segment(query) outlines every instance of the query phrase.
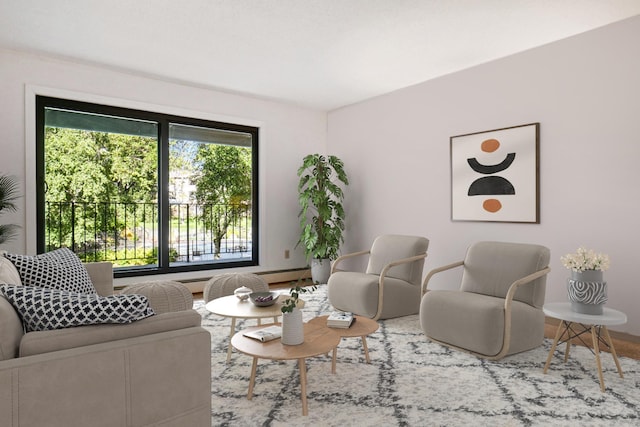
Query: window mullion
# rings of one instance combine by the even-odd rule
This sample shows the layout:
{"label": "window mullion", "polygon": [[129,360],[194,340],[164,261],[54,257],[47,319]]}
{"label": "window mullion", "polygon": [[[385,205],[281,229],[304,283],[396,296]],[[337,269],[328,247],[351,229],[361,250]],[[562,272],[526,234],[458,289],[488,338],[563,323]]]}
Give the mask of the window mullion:
{"label": "window mullion", "polygon": [[168,273],[170,261],[170,219],[169,186],[169,120],[158,120],[158,142],[159,146],[158,171],[158,196],[159,234],[160,244],[158,250],[159,271]]}

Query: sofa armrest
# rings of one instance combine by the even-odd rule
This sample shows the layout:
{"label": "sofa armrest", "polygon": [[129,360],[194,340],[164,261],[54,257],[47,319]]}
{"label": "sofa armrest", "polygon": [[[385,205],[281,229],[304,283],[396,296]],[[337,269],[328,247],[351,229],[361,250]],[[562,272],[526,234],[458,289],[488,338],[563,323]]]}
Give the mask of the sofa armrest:
{"label": "sofa armrest", "polygon": [[104,296],[113,295],[114,291],[113,284],[113,265],[109,262],[93,262],[91,263],[85,263],[84,265],[96,290],[99,295]]}
{"label": "sofa armrest", "polygon": [[2,296],[0,296],[0,361],[17,357],[19,352],[19,345],[24,334],[22,322],[18,314],[10,303]]}
{"label": "sofa armrest", "polygon": [[201,316],[194,310],[177,311],[155,315],[129,324],[105,324],[81,326],[54,330],[30,332],[24,335],[20,343],[20,357],[46,353],[85,346],[154,334],[167,331],[177,330],[201,325]]}
{"label": "sofa armrest", "polygon": [[92,426],[97,427],[126,426],[185,426],[202,427],[211,425],[211,343],[209,333],[200,326],[183,329],[8,360],[0,362],[0,426],[46,427]]}

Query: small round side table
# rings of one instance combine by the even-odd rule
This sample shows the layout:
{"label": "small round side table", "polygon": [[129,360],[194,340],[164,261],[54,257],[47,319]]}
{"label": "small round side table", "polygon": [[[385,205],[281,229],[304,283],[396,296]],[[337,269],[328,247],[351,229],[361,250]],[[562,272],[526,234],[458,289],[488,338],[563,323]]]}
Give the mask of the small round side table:
{"label": "small round side table", "polygon": [[[604,307],[602,315],[590,315],[575,312],[571,310],[571,304],[566,302],[544,304],[543,309],[545,315],[561,320],[558,328],[543,371],[546,374],[557,345],[566,342],[564,361],[568,360],[571,342],[574,337],[585,343],[580,336],[590,331],[597,367],[601,391],[605,392],[605,388],[600,357],[599,343],[605,344],[610,350],[620,376],[624,378],[620,364],[612,341],[607,326],[624,324],[628,321],[626,314],[620,311]],[[578,325],[582,329],[577,329]]]}
{"label": "small round side table", "polygon": [[[272,317],[275,324],[278,320],[278,316],[282,316],[281,308],[284,301],[288,295],[280,295],[274,305],[263,307],[256,306],[248,300],[241,301],[235,295],[230,295],[214,299],[205,304],[205,309],[212,313],[224,317],[230,317],[231,321],[228,350],[227,353],[227,363],[231,362],[231,357],[232,349],[231,340],[236,332],[236,319],[258,319],[258,324],[260,324],[260,319],[265,318]],[[302,299],[299,299],[297,307],[303,308],[305,303]]]}

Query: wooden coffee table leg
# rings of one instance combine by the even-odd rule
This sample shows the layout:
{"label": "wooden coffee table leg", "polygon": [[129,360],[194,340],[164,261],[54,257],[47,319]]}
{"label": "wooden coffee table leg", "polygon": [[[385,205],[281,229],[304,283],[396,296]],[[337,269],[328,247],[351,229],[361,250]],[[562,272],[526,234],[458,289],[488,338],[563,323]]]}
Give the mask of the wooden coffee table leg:
{"label": "wooden coffee table leg", "polygon": [[333,348],[332,355],[332,366],[331,370],[332,374],[335,374],[336,372],[336,368],[337,350],[337,346]]}
{"label": "wooden coffee table leg", "polygon": [[364,348],[364,351],[366,363],[370,363],[370,360],[368,348],[365,335],[361,336],[363,348]]}
{"label": "wooden coffee table leg", "polygon": [[250,400],[252,399],[253,390],[255,385],[255,379],[257,367],[257,364],[258,358],[256,357],[253,358],[251,373],[247,399]]}
{"label": "wooden coffee table leg", "polygon": [[227,357],[226,362],[230,364],[232,351],[231,339],[235,333],[236,323],[236,318],[232,316],[230,331],[228,348],[227,353]]}
{"label": "wooden coffee table leg", "polygon": [[300,380],[301,390],[301,399],[303,408],[302,413],[303,417],[308,415],[307,399],[306,392],[306,363],[304,358],[300,358],[302,359],[298,359],[299,367]]}
{"label": "wooden coffee table leg", "polygon": [[601,391],[604,392],[605,390],[603,375],[602,371],[600,355],[598,337],[596,330],[596,326],[594,324],[591,329],[592,340],[593,344],[597,367],[598,371],[598,376],[599,378]]}

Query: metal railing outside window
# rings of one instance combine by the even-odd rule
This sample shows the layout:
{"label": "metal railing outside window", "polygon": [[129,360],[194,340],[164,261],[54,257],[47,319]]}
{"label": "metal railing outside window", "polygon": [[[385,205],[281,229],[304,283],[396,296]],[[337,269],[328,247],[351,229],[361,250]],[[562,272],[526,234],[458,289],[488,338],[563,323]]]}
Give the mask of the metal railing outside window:
{"label": "metal railing outside window", "polygon": [[[52,250],[61,247],[70,247],[84,262],[99,261],[112,261],[115,267],[154,265],[158,264],[158,248],[160,244],[158,221],[158,207],[157,203],[61,202],[46,202],[45,216],[46,250]],[[221,205],[186,203],[169,203],[169,260],[174,265],[194,263],[212,263],[251,257],[252,251],[251,224],[251,204]]]}

